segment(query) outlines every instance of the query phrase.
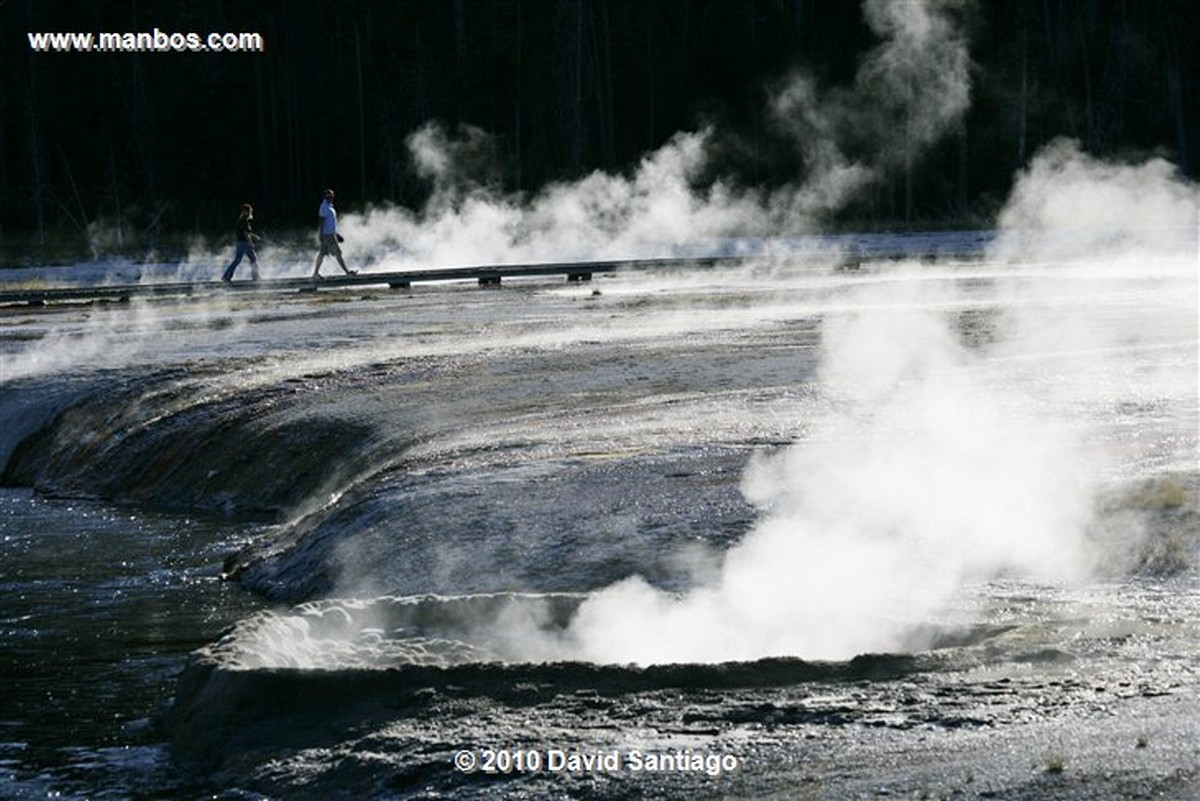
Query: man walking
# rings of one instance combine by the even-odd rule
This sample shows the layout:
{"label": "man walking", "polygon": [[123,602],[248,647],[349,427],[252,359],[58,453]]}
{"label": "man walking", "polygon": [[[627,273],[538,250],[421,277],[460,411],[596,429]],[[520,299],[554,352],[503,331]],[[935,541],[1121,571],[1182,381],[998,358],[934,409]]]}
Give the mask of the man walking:
{"label": "man walking", "polygon": [[333,203],[335,194],[331,188],[324,191],[323,200],[318,210],[319,220],[318,232],[319,242],[319,250],[314,269],[313,278],[320,278],[319,269],[326,254],[334,257],[347,275],[354,275],[358,272],[347,268],[343,259],[339,243],[344,239],[337,231],[337,216]]}

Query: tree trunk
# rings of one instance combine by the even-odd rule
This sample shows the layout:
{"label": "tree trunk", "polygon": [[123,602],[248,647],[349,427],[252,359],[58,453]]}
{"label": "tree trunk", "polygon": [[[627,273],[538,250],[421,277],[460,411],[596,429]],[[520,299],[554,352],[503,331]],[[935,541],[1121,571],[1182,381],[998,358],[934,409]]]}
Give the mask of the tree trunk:
{"label": "tree trunk", "polygon": [[652,17],[654,6],[651,2],[644,5],[645,10],[646,36],[646,73],[647,101],[646,105],[648,138],[647,147],[652,148],[657,145],[655,97],[656,78],[655,71],[654,26]]}
{"label": "tree trunk", "polygon": [[593,38],[597,64],[596,89],[601,151],[606,168],[613,169],[616,165],[615,140],[613,109],[612,46],[611,24],[607,0],[594,0],[598,6],[598,21],[593,26]]}
{"label": "tree trunk", "polygon": [[124,238],[124,227],[123,211],[115,152],[113,148],[111,134],[108,143],[108,155],[109,189],[114,209],[116,232],[116,239],[118,248],[123,248],[125,243]]}
{"label": "tree trunk", "polygon": [[361,38],[359,26],[355,26],[355,43],[356,71],[358,95],[358,147],[360,187],[359,198],[367,198],[365,119],[365,105]]}
{"label": "tree trunk", "polygon": [[1018,117],[1018,131],[1017,164],[1024,165],[1027,156],[1028,116],[1028,54],[1029,44],[1028,25],[1025,0],[1021,0],[1018,6],[1018,28],[1020,59],[1020,87]]}
{"label": "tree trunk", "polygon": [[959,122],[957,135],[958,151],[958,174],[956,200],[956,213],[960,222],[966,222],[970,212],[969,173],[969,145],[968,128],[965,118]]}
{"label": "tree trunk", "polygon": [[1092,16],[1093,4],[1089,2],[1085,6],[1078,33],[1080,55],[1082,62],[1084,81],[1084,120],[1086,139],[1096,148],[1102,151],[1106,146],[1107,142],[1099,141],[1104,138],[1098,133],[1095,118],[1093,91],[1093,81],[1091,71],[1090,42],[1090,32],[1092,25]]}
{"label": "tree trunk", "polygon": [[559,90],[562,101],[559,124],[562,138],[565,139],[567,168],[570,176],[578,176],[582,170],[585,131],[583,117],[582,89],[583,53],[583,0],[567,0],[559,6],[557,18],[559,61],[562,66]]}
{"label": "tree trunk", "polygon": [[27,111],[29,127],[30,149],[33,176],[33,204],[35,216],[38,245],[45,245],[45,217],[44,210],[45,198],[41,140],[39,135],[38,118],[36,103],[37,92],[35,67],[31,58],[30,62],[27,101]]}
{"label": "tree trunk", "polygon": [[1161,19],[1164,30],[1164,36],[1166,55],[1164,68],[1168,95],[1175,127],[1177,158],[1180,167],[1186,175],[1190,171],[1190,157],[1188,145],[1187,116],[1187,106],[1180,62],[1181,55],[1177,30],[1171,16],[1169,4],[1160,0]]}
{"label": "tree trunk", "polygon": [[520,193],[523,189],[523,159],[524,155],[522,136],[523,130],[522,126],[524,110],[522,88],[524,84],[523,69],[524,32],[523,6],[522,0],[517,0],[516,7],[516,49],[513,111],[514,141],[514,155],[513,159],[514,169],[513,183],[516,191]]}

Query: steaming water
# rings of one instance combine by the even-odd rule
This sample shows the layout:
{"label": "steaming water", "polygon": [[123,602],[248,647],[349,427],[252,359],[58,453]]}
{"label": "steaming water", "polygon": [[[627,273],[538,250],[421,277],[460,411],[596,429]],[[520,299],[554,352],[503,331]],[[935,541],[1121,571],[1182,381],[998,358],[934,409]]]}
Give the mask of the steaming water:
{"label": "steaming water", "polygon": [[[1194,252],[1181,259],[906,265],[765,261],[737,269],[613,274],[581,286],[535,281],[486,290],[467,285],[190,303],[3,311],[5,480],[41,491],[4,490],[2,581],[5,693],[0,721],[0,795],[15,797],[520,797],[853,796],[877,792],[1020,790],[1030,796],[1121,796],[1138,787],[1186,798],[1196,789],[1198,672],[1196,274]],[[620,755],[620,770],[465,773],[453,769],[456,750],[490,748]],[[631,753],[699,755],[721,770],[633,770]]]}

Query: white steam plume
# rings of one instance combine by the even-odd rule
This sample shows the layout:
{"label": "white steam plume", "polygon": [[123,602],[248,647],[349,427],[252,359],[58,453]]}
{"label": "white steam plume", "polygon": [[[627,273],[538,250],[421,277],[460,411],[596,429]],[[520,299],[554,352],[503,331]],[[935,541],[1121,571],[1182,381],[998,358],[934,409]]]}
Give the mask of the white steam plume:
{"label": "white steam plume", "polygon": [[954,127],[968,106],[970,87],[966,41],[955,23],[963,0],[890,1],[867,0],[863,14],[881,42],[864,57],[853,85],[824,91],[803,73],[795,73],[770,95],[767,111],[777,132],[801,154],[805,174],[775,190],[736,187],[727,180],[705,181],[720,133],[710,128],[677,134],[623,176],[596,171],[580,180],[555,184],[530,197],[500,192],[491,179],[497,147],[487,133],[465,126],[452,133],[433,123],[410,135],[407,145],[418,172],[433,184],[430,199],[418,213],[388,206],[345,218],[348,259],[371,256],[390,269],[457,264],[672,255],[672,247],[725,237],[807,232],[889,171],[900,168]]}
{"label": "white steam plume", "polygon": [[414,159],[434,183],[431,198],[419,214],[396,208],[375,209],[360,217],[351,214],[344,225],[349,243],[359,252],[391,252],[389,268],[522,261],[572,260],[605,256],[649,256],[670,253],[670,245],[758,230],[761,208],[717,184],[700,193],[692,185],[706,163],[709,131],[677,135],[665,145],[644,158],[629,177],[596,172],[577,182],[553,184],[528,201],[517,195],[505,195],[464,179],[461,168],[465,152],[487,147],[484,133],[464,127],[454,137],[433,123],[409,138]]}
{"label": "white steam plume", "polygon": [[[1002,229],[988,253],[1015,276],[1000,284],[997,300],[1004,313],[995,321],[1002,337],[990,351],[1024,378],[1036,373],[1041,401],[1048,406],[1074,404],[1077,409],[1155,408],[1163,421],[1178,420],[1191,435],[1178,440],[1191,446],[1190,458],[1161,457],[1193,471],[1197,463],[1198,378],[1200,247],[1200,190],[1160,157],[1137,163],[1106,163],[1083,152],[1075,140],[1059,140],[1048,145],[1019,176],[1000,220]],[[1132,464],[1149,457],[1137,454],[1140,444],[1111,435]],[[1113,471],[1130,472],[1113,463]]]}
{"label": "white steam plume", "polygon": [[1022,172],[998,221],[1001,232],[989,254],[1001,261],[1094,258],[1110,259],[1168,252],[1196,256],[1197,220],[1197,188],[1180,178],[1176,166],[1158,157],[1139,164],[1107,163],[1085,154],[1076,140],[1059,139],[1044,148],[1027,169]]}
{"label": "white steam plume", "polygon": [[198,331],[220,331],[222,336],[232,340],[244,329],[245,319],[237,315],[229,298],[214,297],[189,304],[185,310],[163,309],[144,299],[136,299],[116,311],[100,309],[69,318],[65,315],[47,327],[42,337],[0,354],[0,385],[27,378],[55,374],[80,368],[99,369],[130,366],[144,353],[159,359],[164,343],[171,341],[171,332],[178,332],[179,348],[186,349],[186,337]]}
{"label": "white steam plume", "polygon": [[678,599],[633,579],[594,595],[581,609],[569,635],[585,659],[620,662],[713,661],[791,654],[808,658],[846,658],[860,652],[909,648],[908,633],[943,610],[963,582],[984,580],[1005,571],[1054,579],[1078,575],[1085,565],[1084,534],[1090,511],[1090,473],[1070,432],[1032,415],[1021,397],[1010,394],[960,342],[946,320],[946,298],[897,297],[895,288],[864,288],[860,311],[826,317],[822,387],[836,402],[834,410],[816,421],[809,436],[782,454],[754,465],[744,481],[747,495],[764,509],[764,518],[726,557],[718,581]]}
{"label": "white steam plume", "polygon": [[[1094,529],[1097,492],[1118,460],[1140,462],[1145,456],[1113,437],[1124,425],[1114,409],[1149,398],[1170,428],[1162,441],[1179,441],[1179,456],[1195,470],[1197,395],[1197,190],[1159,162],[1120,167],[1101,163],[1058,143],[1039,156],[1020,178],[1003,218],[1022,227],[1002,232],[999,249],[1020,232],[1024,256],[1038,262],[1047,254],[1029,249],[1030,241],[1044,241],[1056,255],[1062,240],[1059,193],[1073,200],[1072,222],[1090,223],[1084,207],[1093,198],[1108,225],[1073,261],[1019,266],[1016,295],[1004,287],[981,301],[1003,312],[995,330],[1005,338],[988,348],[968,349],[953,324],[956,313],[982,299],[962,297],[946,284],[908,280],[872,283],[824,317],[820,388],[833,405],[791,449],[753,465],[745,478],[745,492],[763,511],[762,520],[725,557],[717,575],[683,596],[665,593],[636,576],[594,594],[583,604],[566,635],[550,643],[541,632],[527,633],[531,658],[568,657],[604,662],[721,661],[779,655],[840,659],[868,651],[922,647],[912,634],[948,610],[965,584],[1007,575],[1050,581],[1086,578],[1112,545]],[[1175,238],[1148,235],[1175,228]],[[1139,537],[1134,527],[1117,536]]]}
{"label": "white steam plume", "polygon": [[842,207],[858,193],[893,169],[902,168],[955,127],[970,104],[969,55],[966,40],[956,26],[954,15],[967,4],[953,0],[929,0],[925,2],[894,2],[890,0],[868,0],[863,7],[868,26],[884,41],[861,62],[853,85],[822,94],[810,78],[798,72],[771,99],[772,118],[802,152],[808,173],[804,182],[775,192],[768,209],[777,226],[799,219],[807,220]]}

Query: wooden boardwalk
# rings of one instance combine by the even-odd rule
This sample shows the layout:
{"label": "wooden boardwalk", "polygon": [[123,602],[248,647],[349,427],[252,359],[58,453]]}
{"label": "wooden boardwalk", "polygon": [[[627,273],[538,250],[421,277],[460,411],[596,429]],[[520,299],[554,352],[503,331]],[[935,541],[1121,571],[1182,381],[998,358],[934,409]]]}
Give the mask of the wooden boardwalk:
{"label": "wooden boardwalk", "polygon": [[[493,265],[382,272],[364,272],[354,275],[328,273],[315,280],[310,277],[267,279],[258,281],[238,280],[228,283],[219,281],[173,282],[51,287],[0,291],[0,306],[11,305],[43,306],[54,303],[83,303],[99,301],[125,302],[136,297],[173,297],[226,295],[236,293],[316,292],[322,290],[377,286],[406,289],[418,282],[476,281],[480,286],[499,285],[504,279],[563,276],[570,282],[591,281],[593,274],[637,270],[725,266],[770,259],[765,255],[732,255],[727,256],[661,258],[600,261]],[[844,267],[856,267],[861,261],[909,258],[972,258],[976,253],[923,252],[919,249],[887,250],[866,249],[858,251],[796,253],[788,258],[832,260]],[[326,270],[339,268],[326,264]]]}
{"label": "wooden boardwalk", "polygon": [[364,272],[347,276],[335,265],[326,265],[326,269],[340,270],[336,274],[326,273],[316,280],[310,277],[269,279],[254,281],[242,279],[226,283],[220,281],[172,282],[54,287],[0,291],[0,305],[44,305],[52,303],[88,302],[103,300],[124,302],[135,297],[162,297],[201,296],[240,293],[316,292],[321,290],[379,286],[405,290],[416,283],[459,281],[476,281],[480,286],[498,285],[506,278],[565,276],[568,282],[590,281],[595,273],[659,267],[709,266],[740,263],[748,260],[743,257],[714,257],[710,258],[613,260],[607,261],[494,265],[385,272]]}

